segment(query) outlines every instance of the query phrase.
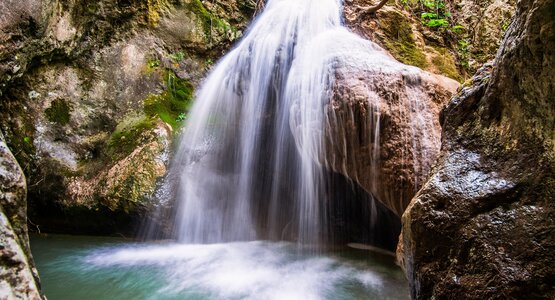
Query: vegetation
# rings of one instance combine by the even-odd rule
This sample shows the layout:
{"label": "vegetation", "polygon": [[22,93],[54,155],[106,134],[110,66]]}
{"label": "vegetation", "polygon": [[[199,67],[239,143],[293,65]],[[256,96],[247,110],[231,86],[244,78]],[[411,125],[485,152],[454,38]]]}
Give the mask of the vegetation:
{"label": "vegetation", "polygon": [[137,148],[137,145],[140,145],[143,138],[144,138],[143,133],[155,127],[156,120],[157,119],[145,116],[133,116],[126,119],[119,124],[108,140],[107,155],[114,161],[121,159],[127,156]]}
{"label": "vegetation", "polygon": [[162,93],[158,95],[152,94],[146,98],[144,106],[144,111],[147,116],[152,117],[157,116],[165,122],[171,125],[175,129],[181,124],[192,104],[194,91],[194,86],[188,81],[180,78],[172,71],[168,69],[164,71],[164,81],[166,85],[166,90]]}
{"label": "vegetation", "polygon": [[66,102],[60,99],[55,99],[51,104],[44,112],[46,118],[51,122],[57,123],[61,125],[66,125],[70,120],[70,112],[71,108]]}
{"label": "vegetation", "polygon": [[178,63],[184,60],[185,56],[184,52],[180,51],[179,51],[175,53],[170,55],[170,58],[176,63]]}

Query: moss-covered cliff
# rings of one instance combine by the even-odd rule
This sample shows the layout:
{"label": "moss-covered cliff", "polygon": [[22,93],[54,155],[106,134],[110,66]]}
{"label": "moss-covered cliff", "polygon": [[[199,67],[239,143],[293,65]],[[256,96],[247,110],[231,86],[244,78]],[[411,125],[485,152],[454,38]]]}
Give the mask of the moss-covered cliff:
{"label": "moss-covered cliff", "polygon": [[2,2],[3,15],[0,21],[0,126],[29,180],[29,217],[40,229],[70,232],[109,233],[131,233],[139,216],[152,209],[150,199],[160,178],[164,175],[174,134],[186,117],[195,89],[204,74],[241,34],[254,13],[255,2],[244,0],[224,0],[216,1],[182,0],[81,1],[27,0]]}

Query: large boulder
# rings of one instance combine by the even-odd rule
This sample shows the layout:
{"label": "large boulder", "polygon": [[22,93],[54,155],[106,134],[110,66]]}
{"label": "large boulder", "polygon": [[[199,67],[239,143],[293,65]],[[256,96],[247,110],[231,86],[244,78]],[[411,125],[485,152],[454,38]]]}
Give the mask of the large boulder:
{"label": "large boulder", "polygon": [[439,122],[439,112],[460,86],[456,81],[442,76],[431,74],[420,69],[404,65],[391,58],[385,51],[376,47],[375,53],[353,65],[349,64],[336,69],[332,99],[327,107],[326,146],[327,152],[326,161],[333,170],[353,180],[397,215],[401,216],[410,200],[425,181],[433,163],[439,154],[441,129]]}
{"label": "large boulder", "polygon": [[555,10],[555,0],[521,0],[519,4],[516,16],[508,30],[493,67],[485,66],[473,80],[472,85],[465,88],[452,100],[442,115],[443,137],[442,152],[430,178],[412,201],[403,216],[403,228],[398,250],[398,257],[409,279],[412,297],[418,299],[445,299],[463,297],[470,299],[553,299],[555,294],[555,87],[552,82],[555,77],[555,22],[552,17]]}
{"label": "large boulder", "polygon": [[27,230],[26,203],[26,182],[22,171],[6,144],[2,133],[0,131],[0,299],[41,299],[37,272],[34,266],[30,251]]}

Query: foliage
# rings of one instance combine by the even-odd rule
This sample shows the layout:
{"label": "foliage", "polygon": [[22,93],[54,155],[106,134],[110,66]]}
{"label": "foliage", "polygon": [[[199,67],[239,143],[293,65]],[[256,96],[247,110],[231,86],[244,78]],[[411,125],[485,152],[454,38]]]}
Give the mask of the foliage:
{"label": "foliage", "polygon": [[193,85],[189,81],[179,78],[172,70],[165,70],[164,79],[166,86],[166,90],[158,95],[150,94],[145,101],[144,111],[147,116],[157,116],[165,122],[171,125],[175,130],[186,117],[181,114],[186,114],[192,105],[194,89]]}
{"label": "foliage", "polygon": [[156,67],[160,66],[160,60],[156,58],[153,58],[148,60],[147,64],[150,69],[156,68]]}
{"label": "foliage", "polygon": [[185,121],[187,118],[187,114],[183,112],[184,113],[180,113],[176,119],[176,122],[180,123],[181,122]]}
{"label": "foliage", "polygon": [[175,53],[170,55],[170,57],[174,62],[178,63],[184,60],[185,56],[184,52],[180,51],[179,51]]}
{"label": "foliage", "polygon": [[434,31],[439,31],[447,43],[451,43],[457,51],[457,55],[460,67],[464,70],[469,70],[469,41],[466,29],[464,26],[456,23],[450,10],[449,2],[445,0],[401,0],[402,5],[410,9],[415,15],[419,17],[423,25]]}
{"label": "foliage", "polygon": [[413,8],[420,17],[421,22],[426,26],[433,29],[442,30],[447,30],[460,33],[464,29],[462,25],[454,24],[452,19],[452,15],[447,6],[445,0],[401,0],[401,3],[405,6]]}

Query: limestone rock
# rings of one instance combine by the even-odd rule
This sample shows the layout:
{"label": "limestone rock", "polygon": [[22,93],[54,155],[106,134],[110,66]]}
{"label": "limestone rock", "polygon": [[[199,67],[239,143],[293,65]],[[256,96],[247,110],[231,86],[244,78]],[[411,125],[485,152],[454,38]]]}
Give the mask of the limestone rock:
{"label": "limestone rock", "polygon": [[15,159],[6,145],[2,133],[0,133],[0,298],[5,299],[41,299],[40,291],[37,284],[38,280],[37,272],[34,267],[30,251],[27,232],[26,201],[26,187],[25,178],[20,168]]}
{"label": "limestone rock", "polygon": [[391,59],[393,66],[385,65],[381,62],[375,62],[366,68],[350,67],[338,69],[334,89],[332,100],[327,110],[329,122],[327,129],[327,159],[333,170],[352,179],[400,217],[410,200],[425,181],[440,149],[440,135],[439,112],[458,88],[459,84],[455,81],[445,77],[431,74],[414,67],[405,66]]}
{"label": "limestone rock", "polygon": [[[164,1],[137,0],[127,1],[82,1],[27,0],[1,2],[2,12],[0,20],[0,126],[6,135],[7,142],[14,151],[29,182],[29,217],[43,229],[66,232],[113,233],[120,228],[132,228],[130,219],[140,220],[146,212],[146,198],[151,194],[165,166],[173,130],[162,124],[167,123],[176,128],[185,117],[195,88],[216,59],[239,37],[254,13],[254,6],[243,0],[200,1],[196,0]],[[123,176],[118,171],[131,170],[141,159],[145,165],[144,173],[137,176]],[[121,139],[120,129],[139,119],[124,132],[126,139]],[[107,179],[114,179],[113,186],[104,184]],[[131,199],[123,199],[126,192],[132,193]],[[122,229],[119,233],[133,233]],[[85,221],[91,221],[84,230]]]}
{"label": "limestone rock", "polygon": [[412,201],[403,216],[403,228],[397,256],[408,275],[413,299],[456,298],[463,294],[468,299],[553,299],[555,295],[555,204],[555,96],[553,81],[555,75],[555,23],[552,17],[555,6],[554,0],[523,0],[519,2],[516,16],[509,28],[493,66],[482,69],[469,86],[463,89],[451,102],[442,115],[443,138],[441,155],[430,178]]}
{"label": "limestone rock", "polygon": [[94,199],[101,199],[101,203],[113,211],[118,210],[130,211],[135,206],[149,207],[149,198],[153,195],[158,180],[165,175],[169,157],[168,149],[171,142],[172,131],[169,125],[159,121],[154,128],[140,133],[140,140],[138,146],[134,146],[132,152],[124,158],[116,162],[112,167],[89,179],[85,177],[67,177],[68,194],[71,200],[66,203],[70,207],[74,205],[93,207],[98,205]]}
{"label": "limestone rock", "polygon": [[475,69],[479,67],[486,62],[494,58],[502,40],[504,33],[508,27],[515,12],[516,0],[489,0],[485,1],[467,0],[458,0],[454,8],[458,10],[457,17],[457,21],[469,29],[467,34],[469,46],[468,50],[471,54],[469,64]]}

